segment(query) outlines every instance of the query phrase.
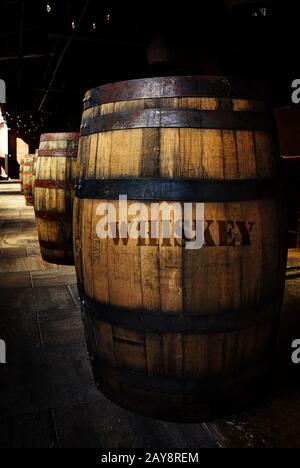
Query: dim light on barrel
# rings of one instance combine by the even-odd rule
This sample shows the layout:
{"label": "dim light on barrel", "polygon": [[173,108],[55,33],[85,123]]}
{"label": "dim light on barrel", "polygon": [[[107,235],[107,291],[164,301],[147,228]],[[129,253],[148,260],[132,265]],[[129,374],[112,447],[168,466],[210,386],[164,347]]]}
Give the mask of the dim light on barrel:
{"label": "dim light on barrel", "polygon": [[[85,96],[78,161],[78,181],[74,209],[74,252],[87,341],[96,383],[106,396],[121,406],[143,415],[159,419],[182,421],[206,421],[251,402],[264,386],[271,369],[284,290],[286,265],[286,236],[279,176],[279,157],[274,122],[266,101],[264,92],[255,82],[227,77],[200,77],[194,76],[145,79],[111,84],[89,91]],[[162,238],[155,242],[130,239],[100,238],[96,235],[99,203],[118,204],[119,195],[126,195],[130,203],[164,202],[168,205],[178,202],[204,203],[205,229],[205,245],[199,250],[186,250],[184,243],[166,242]]]}
{"label": "dim light on barrel", "polygon": [[22,160],[20,164],[19,175],[20,180],[20,184],[21,194],[24,194],[23,185],[23,176],[24,166],[23,168],[24,164],[24,160]]}
{"label": "dim light on barrel", "polygon": [[50,133],[41,136],[35,173],[35,212],[42,258],[49,263],[67,265],[73,265],[72,220],[74,194],[75,186],[76,164],[78,148],[79,133]]}
{"label": "dim light on barrel", "polygon": [[22,187],[26,202],[27,207],[28,206],[34,206],[33,189],[33,171],[34,155],[32,154],[28,154],[30,155],[25,156],[23,164],[22,181]]}

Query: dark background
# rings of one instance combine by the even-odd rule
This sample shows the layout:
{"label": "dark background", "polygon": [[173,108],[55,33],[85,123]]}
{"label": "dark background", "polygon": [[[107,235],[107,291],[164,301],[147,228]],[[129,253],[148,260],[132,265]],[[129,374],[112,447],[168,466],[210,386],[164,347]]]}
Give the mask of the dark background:
{"label": "dark background", "polygon": [[[0,76],[7,81],[9,125],[31,144],[37,144],[41,131],[62,131],[78,129],[81,117],[83,93],[88,89],[106,83],[120,80],[150,76],[178,74],[218,74],[255,77],[266,82],[272,93],[272,103],[274,107],[291,105],[291,81],[300,77],[299,52],[299,17],[294,5],[299,2],[276,1],[248,2],[244,5],[242,0],[200,0],[196,2],[122,2],[91,0],[2,0],[0,14]],[[47,12],[47,5],[51,6],[51,11]],[[74,21],[75,29],[71,28]]]}

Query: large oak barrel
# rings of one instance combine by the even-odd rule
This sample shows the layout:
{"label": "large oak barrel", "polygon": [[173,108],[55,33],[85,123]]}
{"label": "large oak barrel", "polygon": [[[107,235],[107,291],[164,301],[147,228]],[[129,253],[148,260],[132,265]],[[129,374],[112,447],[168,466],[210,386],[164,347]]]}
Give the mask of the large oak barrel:
{"label": "large oak barrel", "polygon": [[36,168],[35,185],[35,212],[42,257],[46,262],[65,265],[74,265],[73,255],[72,232],[72,218],[76,169],[76,162],[78,149],[79,133],[55,133],[53,134],[45,134],[41,136]]}
{"label": "large oak barrel", "polygon": [[[88,347],[97,385],[106,396],[121,406],[144,415],[166,420],[203,421],[241,407],[259,395],[271,370],[284,289],[286,264],[286,236],[278,168],[279,155],[273,116],[269,111],[264,92],[257,84],[247,80],[217,77],[177,77],[136,80],[108,85],[89,91],[85,98],[78,163],[79,172],[74,209],[74,236],[75,258]],[[204,206],[204,224],[199,216],[199,234],[205,241],[193,249],[188,238],[167,237],[162,230],[162,219],[175,224],[175,209],[193,206],[193,226],[196,222],[195,211]],[[143,237],[133,233],[142,233],[140,213],[150,217],[150,205],[162,203],[159,208],[174,208],[169,217],[160,217],[158,237],[147,222]],[[136,218],[128,237],[127,223]],[[109,236],[103,236],[103,223]],[[125,214],[127,195],[128,221]]]}
{"label": "large oak barrel", "polygon": [[32,187],[33,179],[33,166],[34,156],[33,154],[29,154],[24,158],[23,169],[23,173],[22,177],[23,183],[23,191],[25,198],[27,207],[28,206],[33,206],[34,204],[33,193],[33,185]]}

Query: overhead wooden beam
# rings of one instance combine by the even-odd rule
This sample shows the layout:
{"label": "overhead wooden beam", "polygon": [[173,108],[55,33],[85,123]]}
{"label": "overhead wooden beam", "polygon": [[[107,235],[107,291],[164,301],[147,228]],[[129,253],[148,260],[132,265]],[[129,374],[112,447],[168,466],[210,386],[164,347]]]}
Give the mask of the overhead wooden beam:
{"label": "overhead wooden beam", "polygon": [[[112,45],[121,46],[142,48],[147,47],[147,43],[139,43],[126,41],[122,41],[102,38],[89,36],[74,36],[73,41],[83,42],[98,43]],[[49,33],[48,36],[49,39],[53,39],[68,40],[73,36],[71,35],[55,33]]]}
{"label": "overhead wooden beam", "polygon": [[5,7],[14,5],[15,4],[19,3],[20,0],[5,0],[7,1],[3,1],[1,7]]}
{"label": "overhead wooden beam", "polygon": [[83,94],[85,91],[86,90],[82,90],[78,89],[76,90],[66,89],[55,89],[51,88],[50,90],[41,88],[35,88],[34,91],[37,92],[42,92],[57,93],[75,94],[79,93]]}
{"label": "overhead wooden beam", "polygon": [[20,26],[19,45],[19,52],[18,54],[20,58],[19,59],[18,81],[18,86],[20,90],[21,87],[22,64],[21,61],[22,61],[23,47],[24,24],[25,12],[25,0],[21,0],[20,9]]}
{"label": "overhead wooden beam", "polygon": [[0,57],[0,61],[10,61],[24,59],[38,59],[46,57],[48,57],[52,54],[47,53],[49,54],[32,54],[24,55],[18,56],[20,55],[10,56]]}
{"label": "overhead wooden beam", "polygon": [[[16,29],[3,32],[0,33],[0,38],[11,37],[9,36],[19,35],[20,33],[20,28],[18,28]],[[24,27],[23,32],[31,32],[37,30],[37,27],[33,27],[31,28],[25,28]]]}
{"label": "overhead wooden beam", "polygon": [[[59,52],[61,45],[60,40],[56,39],[54,48],[53,49],[53,55],[52,56],[48,62],[47,66],[44,72],[43,79],[44,82],[47,82],[47,79],[50,72],[52,68],[52,65],[56,56]],[[65,10],[65,14],[64,19],[68,18],[67,19],[67,24],[71,25],[70,24],[70,16],[71,6],[72,0],[68,0]]]}
{"label": "overhead wooden beam", "polygon": [[45,92],[37,111],[41,112],[41,111],[49,93],[49,91],[52,87],[56,77],[57,73],[66,53],[75,37],[79,28],[80,27],[85,14],[88,9],[89,5],[90,7],[91,0],[86,0],[86,1],[81,11],[81,13],[77,22],[74,30],[72,35],[70,37],[60,55],[54,71],[50,80],[48,88]]}

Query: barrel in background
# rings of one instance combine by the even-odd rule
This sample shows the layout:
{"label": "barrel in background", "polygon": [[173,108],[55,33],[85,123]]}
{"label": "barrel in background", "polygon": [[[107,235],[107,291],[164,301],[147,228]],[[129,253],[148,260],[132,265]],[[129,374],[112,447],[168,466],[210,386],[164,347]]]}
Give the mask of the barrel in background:
{"label": "barrel in background", "polygon": [[34,198],[35,187],[36,171],[38,155],[38,150],[36,150],[35,153],[33,161],[33,175],[32,184],[33,196]]}
{"label": "barrel in background", "polygon": [[34,206],[33,189],[33,168],[34,154],[29,154],[31,155],[27,155],[24,159],[23,168],[23,174],[22,178],[23,182],[23,191],[25,198],[27,207],[28,206]]}
{"label": "barrel in background", "polygon": [[[88,92],[85,98],[78,163],[79,179],[74,208],[74,238],[75,256],[87,341],[96,382],[104,395],[125,408],[159,419],[189,421],[204,421],[241,407],[255,398],[266,382],[271,369],[284,290],[286,263],[286,236],[279,173],[279,154],[273,118],[260,87],[249,81],[223,77],[177,77],[139,80],[107,85]],[[128,195],[128,203],[143,202],[148,208],[151,202],[205,203],[205,246],[197,250],[186,250],[185,243],[167,242],[160,237],[158,242],[138,242],[133,239],[100,239],[97,235],[97,224],[101,218],[97,213],[99,203],[111,203],[117,208],[119,195]]]}
{"label": "barrel in background", "polygon": [[35,186],[35,212],[42,257],[47,262],[66,265],[73,265],[72,220],[73,205],[75,184],[76,164],[79,137],[79,133],[58,133],[54,134],[45,134],[41,136],[36,169]]}
{"label": "barrel in background", "polygon": [[21,194],[24,194],[23,185],[23,175],[24,167],[23,169],[24,164],[24,160],[22,160],[20,164],[19,174],[21,190]]}

